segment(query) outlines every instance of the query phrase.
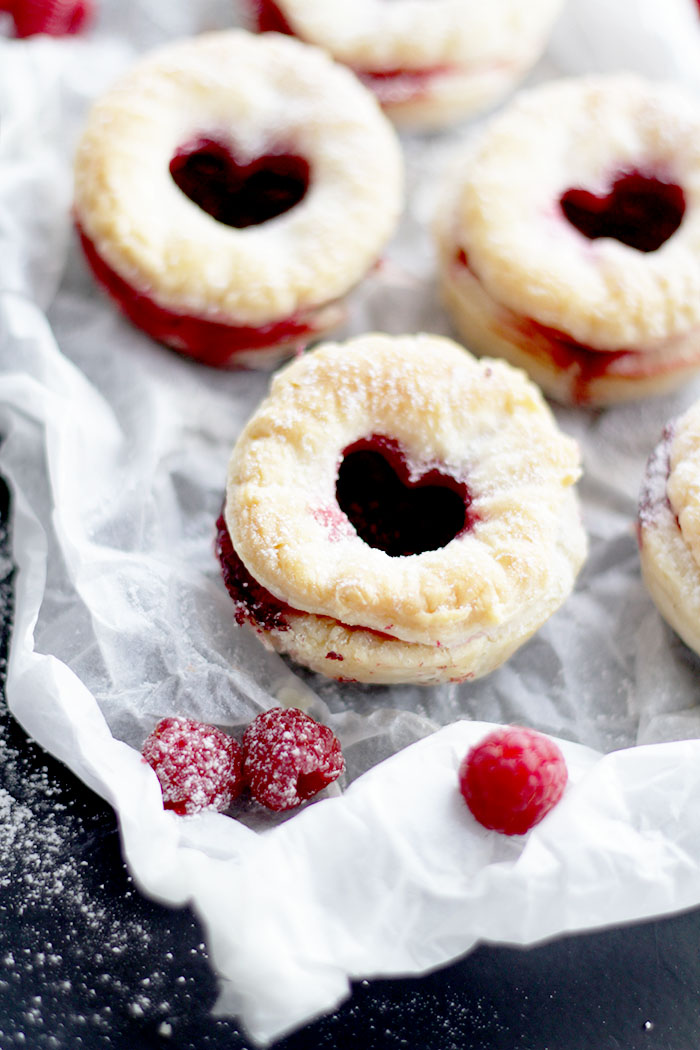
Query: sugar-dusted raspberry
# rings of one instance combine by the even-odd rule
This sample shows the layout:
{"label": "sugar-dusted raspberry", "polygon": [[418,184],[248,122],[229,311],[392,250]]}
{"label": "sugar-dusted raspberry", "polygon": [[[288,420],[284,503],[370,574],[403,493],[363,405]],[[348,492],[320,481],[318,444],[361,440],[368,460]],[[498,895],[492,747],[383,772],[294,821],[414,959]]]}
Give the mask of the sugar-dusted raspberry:
{"label": "sugar-dusted raspberry", "polygon": [[17,37],[23,38],[39,34],[45,34],[56,37],[80,33],[94,17],[93,0],[13,0],[7,6],[13,17]]}
{"label": "sugar-dusted raspberry", "polygon": [[205,809],[225,810],[241,791],[243,785],[241,749],[238,742],[215,727],[185,718],[168,717],[161,720],[147,738],[142,749],[143,757],[155,771],[162,789],[164,808],[172,810],[181,815],[189,815]]}
{"label": "sugar-dusted raspberry", "polygon": [[344,761],[339,742],[330,729],[320,724],[298,709],[273,708],[258,715],[245,732],[243,738],[244,774],[253,796],[258,802],[275,811],[290,809],[310,798],[336,779],[344,770]]}
{"label": "sugar-dusted raspberry", "polygon": [[459,788],[470,810],[477,821],[486,827],[508,835],[523,834],[540,821],[561,798],[568,776],[565,760],[558,746],[549,738],[532,730],[516,726],[508,726],[494,730],[470,750],[459,767]]}

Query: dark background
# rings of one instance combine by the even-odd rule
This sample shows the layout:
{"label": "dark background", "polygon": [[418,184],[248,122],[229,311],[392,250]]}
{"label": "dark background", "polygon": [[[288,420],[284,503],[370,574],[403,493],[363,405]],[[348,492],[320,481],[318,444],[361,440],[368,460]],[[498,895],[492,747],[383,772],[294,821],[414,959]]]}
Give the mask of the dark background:
{"label": "dark background", "polygon": [[[235,1022],[210,1016],[217,992],[199,925],[190,911],[165,909],[138,894],[124,866],[113,811],[60,764],[27,738],[0,702],[0,1050],[147,1050],[242,1050],[253,1046]],[[566,938],[528,950],[483,946],[456,964],[421,978],[357,983],[351,998],[335,1015],[316,1022],[275,1046],[280,1050],[317,1050],[343,1047],[372,1050],[694,1050],[700,1049],[700,909],[659,921]],[[0,528],[0,612],[3,624],[0,665],[3,676],[12,611],[12,567],[7,555],[7,533]],[[0,521],[7,519],[8,494],[0,481]]]}

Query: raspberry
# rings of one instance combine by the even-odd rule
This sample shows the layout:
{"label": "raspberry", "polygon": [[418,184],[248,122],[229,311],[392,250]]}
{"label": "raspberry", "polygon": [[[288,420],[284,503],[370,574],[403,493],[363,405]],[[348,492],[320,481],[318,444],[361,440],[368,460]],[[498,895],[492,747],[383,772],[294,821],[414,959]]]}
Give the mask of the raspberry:
{"label": "raspberry", "polygon": [[190,719],[169,717],[161,720],[146,740],[142,749],[143,757],[155,771],[161,785],[164,807],[182,815],[189,815],[205,809],[225,810],[241,791],[243,785],[241,748],[235,740],[214,727]]}
{"label": "raspberry", "polygon": [[42,33],[56,37],[80,33],[93,18],[93,0],[14,0],[7,5],[13,17],[17,37],[23,38]]}
{"label": "raspberry", "polygon": [[253,797],[268,808],[277,811],[287,810],[310,798],[336,779],[344,769],[344,761],[339,743],[331,730],[297,709],[274,708],[258,715],[245,732],[243,738],[244,773]]}
{"label": "raspberry", "polygon": [[565,760],[558,746],[549,738],[532,730],[516,726],[507,726],[493,731],[469,751],[459,768],[459,788],[470,810],[477,821],[486,827],[508,835],[523,834],[540,821],[560,799],[568,778]]}

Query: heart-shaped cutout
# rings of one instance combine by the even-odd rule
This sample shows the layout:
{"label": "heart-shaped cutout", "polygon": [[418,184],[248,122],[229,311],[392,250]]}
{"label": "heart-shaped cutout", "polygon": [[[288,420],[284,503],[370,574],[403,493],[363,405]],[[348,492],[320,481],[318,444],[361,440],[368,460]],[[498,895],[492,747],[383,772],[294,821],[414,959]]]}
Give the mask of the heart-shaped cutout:
{"label": "heart-shaped cutout", "polygon": [[337,477],[336,494],[338,503],[363,541],[393,557],[412,555],[444,547],[454,538],[472,527],[476,519],[469,509],[473,498],[466,484],[434,467],[417,476],[412,473],[406,456],[395,439],[379,435],[373,435],[355,442],[344,450]]}
{"label": "heart-shaped cutout", "polygon": [[272,152],[244,163],[237,160],[228,146],[210,138],[202,138],[180,148],[170,162],[170,173],[178,188],[192,201],[219,222],[239,229],[261,224],[288,211],[302,200],[309,186],[310,170],[308,162],[301,156],[283,152]]}
{"label": "heart-shaped cutout", "polygon": [[568,189],[560,198],[560,205],[567,220],[590,240],[608,236],[642,252],[652,252],[662,246],[680,226],[685,210],[685,198],[681,186],[639,172],[628,172],[615,178],[608,193],[600,196],[581,188]]}

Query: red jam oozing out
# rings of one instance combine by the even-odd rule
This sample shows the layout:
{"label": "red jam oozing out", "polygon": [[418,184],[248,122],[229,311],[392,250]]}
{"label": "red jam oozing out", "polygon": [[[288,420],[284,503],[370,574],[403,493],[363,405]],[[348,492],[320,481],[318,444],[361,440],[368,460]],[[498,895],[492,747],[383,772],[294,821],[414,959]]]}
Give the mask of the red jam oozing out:
{"label": "red jam oozing out", "polygon": [[[657,360],[650,370],[647,354],[630,349],[601,351],[577,342],[565,333],[555,328],[544,325],[532,318],[511,314],[507,320],[508,338],[519,345],[530,355],[544,362],[553,364],[560,371],[570,373],[572,382],[572,398],[576,403],[584,404],[590,399],[591,385],[597,380],[609,375],[631,380],[640,379],[650,374],[661,375],[664,371],[664,365]],[[454,255],[455,264],[468,270],[479,281],[463,248],[459,248]],[[670,359],[667,367],[671,369],[675,366]]]}
{"label": "red jam oozing out", "polygon": [[285,615],[296,612],[289,605],[274,596],[250,574],[235,550],[223,514],[217,519],[216,552],[220,562],[224,583],[234,603],[236,623],[241,624],[247,622],[264,630],[286,630],[290,628]]}
{"label": "red jam oozing out", "polygon": [[[626,349],[607,351],[599,351],[578,343],[559,330],[543,325],[533,319],[522,317],[515,322],[515,328],[527,352],[554,365],[559,371],[571,373],[572,400],[581,405],[590,400],[593,382],[608,376],[632,381],[642,379],[648,375],[662,375],[665,370],[664,365],[657,360],[651,367],[646,353]],[[670,358],[666,368],[671,369],[675,366]]]}
{"label": "red jam oozing out", "polygon": [[336,484],[336,495],[338,503],[363,541],[393,557],[410,555],[441,548],[455,538],[473,527],[477,517],[470,511],[472,496],[466,484],[434,467],[417,477],[412,476],[406,456],[396,440],[382,435],[373,435],[353,443],[344,450]]}
{"label": "red jam oozing out", "polygon": [[310,170],[307,160],[299,155],[285,152],[271,152],[244,163],[238,160],[228,146],[211,138],[201,137],[179,148],[170,162],[169,171],[176,185],[192,201],[220,223],[240,229],[262,224],[288,211],[302,200],[309,188]]}
{"label": "red jam oozing out", "polygon": [[415,101],[428,92],[431,82],[437,77],[450,73],[449,67],[440,66],[410,70],[398,69],[377,71],[355,70],[356,75],[375,95],[380,104],[387,105]]}
{"label": "red jam oozing out", "polygon": [[582,188],[571,188],[560,197],[560,206],[567,220],[586,237],[592,240],[603,237],[613,238],[628,246],[645,253],[655,251],[671,237],[681,224],[685,209],[685,198],[682,188],[676,184],[638,171],[621,173],[612,182],[608,194],[597,195]]}
{"label": "red jam oozing out", "polygon": [[306,320],[294,315],[282,320],[258,327],[232,325],[222,322],[171,311],[156,304],[150,296],[138,291],[115,272],[98,253],[93,243],[78,226],[82,249],[96,279],[116,302],[130,321],[154,339],[213,367],[223,368],[235,365],[237,355],[248,351],[263,350],[297,341],[302,346],[315,335],[315,327]]}
{"label": "red jam oozing out", "polygon": [[[277,598],[250,574],[235,550],[222,513],[217,522],[216,552],[221,565],[224,582],[235,606],[234,618],[238,624],[248,623],[261,630],[289,630],[288,615],[303,615],[303,613]],[[359,625],[347,625],[337,621],[348,631],[362,630],[382,639],[395,640],[394,635]],[[341,661],[346,658],[341,654],[331,650],[327,655],[327,659]]]}

